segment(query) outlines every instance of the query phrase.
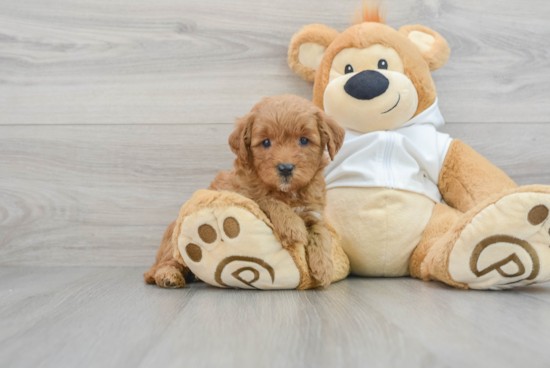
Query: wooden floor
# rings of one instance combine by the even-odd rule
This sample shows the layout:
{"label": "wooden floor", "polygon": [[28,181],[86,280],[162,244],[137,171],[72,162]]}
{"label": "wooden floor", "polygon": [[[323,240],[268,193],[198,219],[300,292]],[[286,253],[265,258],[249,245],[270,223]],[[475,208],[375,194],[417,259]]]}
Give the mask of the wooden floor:
{"label": "wooden floor", "polygon": [[0,268],[0,361],[2,367],[194,367],[420,367],[531,367],[548,367],[550,360],[550,285],[541,285],[504,292],[459,291],[438,283],[429,283],[408,278],[396,279],[350,278],[320,291],[264,291],[224,290],[197,283],[186,289],[168,290],[142,283],[140,278],[143,268],[86,267],[70,268],[10,268]]}
{"label": "wooden floor", "polygon": [[[297,367],[550,367],[550,285],[503,292],[458,291],[440,284],[408,279],[347,279],[324,290],[264,292],[221,290],[198,283],[185,290],[165,290],[144,284],[141,275],[153,261],[163,231],[194,191],[206,187],[217,171],[231,168],[234,157],[226,144],[236,116],[242,116],[264,96],[290,93],[311,99],[313,84],[303,81],[288,68],[286,54],[291,36],[308,23],[321,23],[342,32],[360,0],[1,0],[0,5],[0,368],[23,367]],[[445,125],[442,130],[467,143],[521,184],[550,184],[550,0],[387,0],[387,23],[396,29],[406,24],[422,24],[437,30],[448,40],[452,51],[448,64],[433,73]]]}

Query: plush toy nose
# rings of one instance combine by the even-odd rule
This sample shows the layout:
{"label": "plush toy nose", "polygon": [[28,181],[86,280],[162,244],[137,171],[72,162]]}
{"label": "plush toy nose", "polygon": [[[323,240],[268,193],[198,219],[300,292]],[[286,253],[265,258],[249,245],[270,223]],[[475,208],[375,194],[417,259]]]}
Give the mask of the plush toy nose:
{"label": "plush toy nose", "polygon": [[280,175],[284,177],[286,177],[291,176],[295,167],[295,165],[287,163],[282,163],[277,165],[277,169]]}
{"label": "plush toy nose", "polygon": [[355,75],[348,80],[344,86],[344,90],[351,96],[360,100],[370,100],[383,94],[387,89],[389,85],[389,80],[383,75],[377,71],[371,70],[365,70]]}

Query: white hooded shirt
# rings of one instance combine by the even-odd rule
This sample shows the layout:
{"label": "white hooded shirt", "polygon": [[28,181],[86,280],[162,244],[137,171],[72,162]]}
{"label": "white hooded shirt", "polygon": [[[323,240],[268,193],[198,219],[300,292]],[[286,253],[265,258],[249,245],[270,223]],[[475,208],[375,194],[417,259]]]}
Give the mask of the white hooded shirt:
{"label": "white hooded shirt", "polygon": [[448,134],[438,132],[436,128],[443,125],[444,121],[437,104],[437,98],[433,105],[423,112],[399,127],[388,131],[377,131],[364,134],[347,129],[342,147],[335,158],[325,170],[325,178],[328,189],[338,187],[382,187],[405,190],[422,194],[437,202],[441,202],[441,195],[438,188],[438,181],[440,172],[449,147],[452,140]]}

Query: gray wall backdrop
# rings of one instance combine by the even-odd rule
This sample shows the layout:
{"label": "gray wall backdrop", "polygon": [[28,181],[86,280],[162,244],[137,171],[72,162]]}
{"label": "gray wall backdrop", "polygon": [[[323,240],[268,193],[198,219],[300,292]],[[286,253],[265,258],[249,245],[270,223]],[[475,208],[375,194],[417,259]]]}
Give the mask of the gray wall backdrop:
{"label": "gray wall backdrop", "polygon": [[[102,0],[4,0],[0,2],[0,266],[114,265],[147,267],[152,261],[164,229],[177,215],[179,208],[195,190],[206,187],[217,171],[231,168],[233,157],[226,143],[236,116],[242,116],[263,96],[291,93],[311,98],[312,85],[296,76],[286,65],[286,52],[290,37],[304,25],[321,22],[342,32],[349,24],[348,17],[358,4],[358,0],[212,0],[140,0],[124,1]],[[550,0],[482,0],[388,0],[388,25],[423,24],[441,32],[453,50],[448,65],[433,74],[439,94],[440,106],[447,123],[443,130],[471,145],[521,184],[550,184]]]}

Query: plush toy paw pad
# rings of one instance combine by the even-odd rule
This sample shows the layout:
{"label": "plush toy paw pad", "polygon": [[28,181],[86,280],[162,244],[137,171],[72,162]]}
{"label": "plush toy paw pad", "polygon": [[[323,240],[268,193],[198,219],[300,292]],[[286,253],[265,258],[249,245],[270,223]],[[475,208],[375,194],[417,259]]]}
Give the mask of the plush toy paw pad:
{"label": "plush toy paw pad", "polygon": [[202,258],[202,252],[201,248],[197,245],[192,243],[189,243],[185,248],[186,253],[190,259],[194,262],[200,262]]}
{"label": "plush toy paw pad", "polygon": [[251,289],[292,289],[298,286],[300,279],[299,271],[290,255],[276,239],[270,227],[250,212],[240,207],[229,205],[221,208],[205,208],[185,218],[181,226],[181,233],[178,239],[178,247],[185,262],[192,272],[200,279],[212,285],[220,287],[231,287]]}
{"label": "plush toy paw pad", "polygon": [[537,205],[530,210],[528,214],[528,221],[533,225],[538,225],[545,221],[548,217],[549,212],[548,208],[544,205]]}
{"label": "plush toy paw pad", "polygon": [[538,282],[544,282],[550,280],[550,223],[549,218],[550,194],[538,193],[516,193],[503,198],[484,209],[473,218],[471,222],[462,232],[449,257],[449,271],[454,280],[467,284],[470,288],[479,289],[503,289],[526,285]]}

